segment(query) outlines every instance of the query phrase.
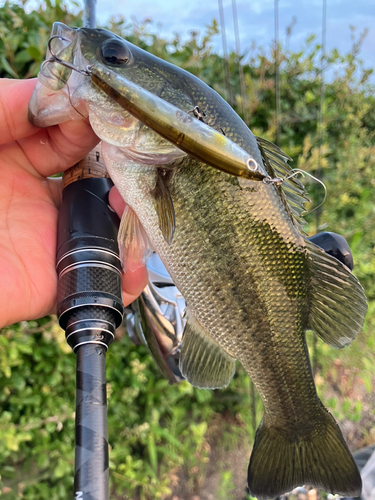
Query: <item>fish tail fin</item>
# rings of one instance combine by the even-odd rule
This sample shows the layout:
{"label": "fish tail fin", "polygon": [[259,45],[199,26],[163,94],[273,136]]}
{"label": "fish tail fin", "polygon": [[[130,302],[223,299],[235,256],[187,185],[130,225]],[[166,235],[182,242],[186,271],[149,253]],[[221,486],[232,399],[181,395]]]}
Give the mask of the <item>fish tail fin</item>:
{"label": "fish tail fin", "polygon": [[272,426],[268,427],[263,419],[256,433],[255,440],[248,471],[248,484],[251,495],[260,499],[274,498],[289,491],[298,486],[308,484],[325,490],[333,494],[356,497],[360,495],[362,484],[361,478],[356,465],[337,424],[329,412],[322,406],[322,413],[319,423],[312,432],[307,435],[297,434],[295,428],[290,431]]}

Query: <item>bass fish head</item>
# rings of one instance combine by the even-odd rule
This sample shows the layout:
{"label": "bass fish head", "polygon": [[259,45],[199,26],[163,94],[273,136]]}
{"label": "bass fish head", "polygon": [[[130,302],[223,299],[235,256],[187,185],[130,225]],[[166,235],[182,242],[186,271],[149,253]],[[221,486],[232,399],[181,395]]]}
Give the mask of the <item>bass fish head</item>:
{"label": "bass fish head", "polygon": [[[29,105],[29,120],[38,127],[47,127],[71,120],[89,118],[91,126],[100,139],[112,145],[124,149],[129,159],[146,164],[165,164],[186,154],[144,125],[93,84],[85,69],[91,65],[99,63],[150,92],[163,97],[186,108],[191,107],[191,103],[181,92],[169,86],[165,78],[159,74],[156,67],[164,62],[105,29],[70,28],[61,23],[54,23],[45,61],[38,75],[38,81]],[[70,66],[60,64],[59,59]]]}
{"label": "bass fish head", "polygon": [[54,23],[46,58],[38,76],[39,82],[30,103],[30,121],[40,127],[54,125],[67,120],[88,117],[95,133],[105,142],[123,149],[128,158],[139,163],[151,165],[165,165],[188,154],[206,164],[235,176],[243,176],[253,180],[262,180],[274,173],[264,168],[260,150],[253,134],[231,107],[213,90],[195,76],[145,51],[107,30],[83,28],[71,29],[60,23]]}

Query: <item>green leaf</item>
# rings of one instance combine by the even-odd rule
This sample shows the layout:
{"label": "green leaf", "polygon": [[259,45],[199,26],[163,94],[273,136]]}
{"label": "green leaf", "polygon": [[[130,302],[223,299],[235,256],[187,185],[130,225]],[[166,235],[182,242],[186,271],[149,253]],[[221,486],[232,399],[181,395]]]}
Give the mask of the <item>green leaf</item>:
{"label": "green leaf", "polygon": [[148,437],[147,443],[147,447],[148,449],[150,462],[151,466],[154,471],[157,471],[157,450],[154,438],[154,436],[151,432]]}
{"label": "green leaf", "polygon": [[14,63],[17,64],[24,64],[30,61],[30,55],[28,51],[29,50],[22,50],[17,53],[14,58]]}
{"label": "green leaf", "polygon": [[42,59],[42,55],[39,49],[35,46],[29,46],[27,49],[27,51],[30,57],[35,60],[39,61]]}
{"label": "green leaf", "polygon": [[57,466],[55,469],[54,473],[54,477],[58,479],[63,477],[70,472],[71,472],[71,466],[66,460],[60,459],[59,458]]}
{"label": "green leaf", "polygon": [[23,389],[25,386],[25,380],[23,376],[19,373],[14,371],[11,377],[10,383],[14,386],[13,387],[19,391]]}
{"label": "green leaf", "polygon": [[48,422],[45,427],[49,434],[53,434],[51,433],[55,432],[56,428],[56,424],[52,422]]}
{"label": "green leaf", "polygon": [[181,464],[182,461],[182,457],[171,450],[169,448],[161,446],[158,446],[158,452],[165,456],[166,457],[170,457],[175,463],[175,465],[177,465]]}
{"label": "green leaf", "polygon": [[160,436],[165,438],[169,443],[173,445],[179,449],[183,449],[184,448],[183,443],[171,434],[170,435],[170,431],[167,429],[160,428],[159,430],[159,434]]}
{"label": "green leaf", "polygon": [[16,78],[20,77],[19,76],[12,68],[9,64],[7,60],[4,55],[0,55],[0,62],[2,67],[3,65],[4,70],[13,77]]}

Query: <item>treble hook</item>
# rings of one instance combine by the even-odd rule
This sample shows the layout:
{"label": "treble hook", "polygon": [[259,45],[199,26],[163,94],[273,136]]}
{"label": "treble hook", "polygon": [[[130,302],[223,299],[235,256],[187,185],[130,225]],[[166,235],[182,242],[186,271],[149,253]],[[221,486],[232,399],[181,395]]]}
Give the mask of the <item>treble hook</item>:
{"label": "treble hook", "polygon": [[293,173],[286,177],[282,178],[277,178],[273,179],[269,176],[262,180],[266,184],[276,184],[274,185],[279,186],[284,182],[294,177],[300,173],[304,178],[305,174],[323,186],[324,190],[324,197],[322,202],[317,206],[313,209],[307,212],[308,215],[313,212],[319,208],[323,205],[326,199],[327,195],[327,189],[325,185],[321,180],[309,173],[300,169],[292,169]]}
{"label": "treble hook", "polygon": [[44,72],[44,67],[49,63],[56,63],[60,64],[85,76],[90,76],[91,73],[89,69],[89,65],[84,71],[71,63],[60,58],[56,55],[52,49],[52,43],[53,39],[58,39],[63,41],[70,42],[71,41],[59,35],[54,35],[49,38],[48,44],[48,49],[51,55],[51,57],[43,62],[41,66],[41,73],[47,78],[52,78]]}
{"label": "treble hook", "polygon": [[62,41],[70,42],[71,41],[65,38],[60,35],[52,35],[49,40],[48,43],[47,48],[48,46],[48,51],[49,51],[52,57],[52,58],[57,60],[59,59],[57,55],[55,54],[54,53],[52,49],[52,40],[57,39],[61,40]]}
{"label": "treble hook", "polygon": [[326,199],[327,195],[327,188],[325,184],[318,178],[307,172],[300,169],[293,169],[293,174],[292,174],[283,180],[287,180],[294,177],[299,174],[300,174],[304,177],[306,175],[308,176],[320,184],[321,184],[324,189],[324,197],[321,203],[313,209],[307,212],[309,214],[315,211],[323,205]]}

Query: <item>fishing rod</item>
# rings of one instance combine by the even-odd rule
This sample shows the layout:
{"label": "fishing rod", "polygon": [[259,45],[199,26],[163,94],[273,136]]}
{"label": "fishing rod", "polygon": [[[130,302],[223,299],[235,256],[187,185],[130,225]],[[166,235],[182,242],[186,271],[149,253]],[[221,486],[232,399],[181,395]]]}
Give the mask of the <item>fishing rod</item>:
{"label": "fishing rod", "polygon": [[75,432],[75,472],[74,483],[75,499],[89,500],[107,500],[109,496],[109,478],[105,357],[108,348],[115,336],[115,329],[122,323],[123,311],[121,292],[121,262],[118,255],[117,236],[119,222],[117,216],[108,206],[108,194],[113,184],[105,175],[105,168],[101,161],[100,150],[95,150],[64,175],[64,186],[58,224],[57,266],[58,276],[58,314],[60,326],[65,330],[66,338],[76,355],[76,409]]}
{"label": "fishing rod", "polygon": [[[98,146],[89,155],[66,172],[63,177],[62,205],[59,212],[57,246],[58,296],[58,312],[59,324],[65,331],[67,341],[76,355],[76,397],[74,498],[85,500],[109,500],[109,474],[105,354],[115,335],[115,329],[122,323],[123,311],[121,284],[121,265],[117,242],[119,222],[117,215],[109,206],[108,197],[112,184],[101,158],[101,150]],[[85,0],[84,27],[95,27],[95,0]]]}

